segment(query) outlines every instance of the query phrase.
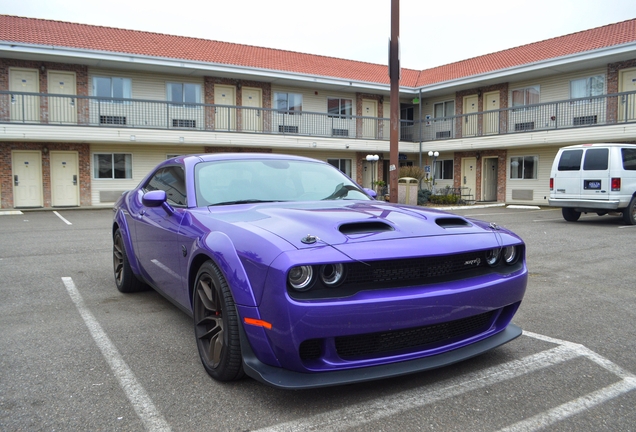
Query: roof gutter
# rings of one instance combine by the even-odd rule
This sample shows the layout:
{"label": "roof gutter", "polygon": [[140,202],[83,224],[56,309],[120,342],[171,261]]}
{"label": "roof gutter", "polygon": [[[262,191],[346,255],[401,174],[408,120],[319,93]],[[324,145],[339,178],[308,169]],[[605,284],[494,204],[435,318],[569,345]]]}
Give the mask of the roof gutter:
{"label": "roof gutter", "polygon": [[248,75],[256,77],[266,77],[274,79],[285,79],[309,83],[334,85],[369,90],[375,90],[388,92],[390,88],[389,84],[360,81],[350,79],[315,75],[311,75],[267,69],[181,59],[149,56],[134,54],[71,48],[48,45],[38,45],[7,41],[0,41],[0,51],[10,55],[12,53],[43,55],[114,62],[125,64],[136,64],[161,67],[168,67],[184,70],[191,69],[203,71],[230,73]]}

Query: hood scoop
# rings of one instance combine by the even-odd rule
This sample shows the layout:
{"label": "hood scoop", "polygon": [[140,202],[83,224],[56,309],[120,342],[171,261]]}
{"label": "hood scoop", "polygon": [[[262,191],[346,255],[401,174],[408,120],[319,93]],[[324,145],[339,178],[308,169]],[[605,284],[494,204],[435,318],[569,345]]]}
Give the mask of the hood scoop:
{"label": "hood scoop", "polygon": [[450,228],[463,228],[473,226],[469,222],[464,219],[456,217],[442,217],[435,220],[437,225],[445,229]]}
{"label": "hood scoop", "polygon": [[347,223],[340,226],[339,229],[340,232],[345,235],[367,234],[378,233],[383,232],[394,231],[394,228],[390,225],[384,222],[376,222],[365,222]]}

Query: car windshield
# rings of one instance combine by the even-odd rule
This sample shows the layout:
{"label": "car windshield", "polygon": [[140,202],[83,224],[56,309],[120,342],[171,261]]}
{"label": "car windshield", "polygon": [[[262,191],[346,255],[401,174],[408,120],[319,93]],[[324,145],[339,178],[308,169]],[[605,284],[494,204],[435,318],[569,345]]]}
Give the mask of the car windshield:
{"label": "car windshield", "polygon": [[369,200],[370,198],[354,183],[339,170],[330,165],[318,162],[293,160],[280,160],[265,159],[261,160],[241,160],[219,161],[199,163],[195,168],[195,183],[198,206],[223,205],[259,202],[333,200],[339,199],[352,200]]}

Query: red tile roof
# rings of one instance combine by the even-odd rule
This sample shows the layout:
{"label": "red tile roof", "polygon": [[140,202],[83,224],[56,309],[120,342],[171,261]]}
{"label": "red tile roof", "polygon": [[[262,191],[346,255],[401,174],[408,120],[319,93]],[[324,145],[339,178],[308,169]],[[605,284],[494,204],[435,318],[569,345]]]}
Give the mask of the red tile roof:
{"label": "red tile roof", "polygon": [[[331,77],[389,85],[387,66],[357,61],[195,38],[39,19],[0,15],[0,40],[2,41],[141,55],[146,56],[179,59],[299,73],[305,75]],[[401,85],[409,87],[423,86],[574,54],[636,41],[636,19],[622,22],[501,51],[422,71],[402,69]]]}

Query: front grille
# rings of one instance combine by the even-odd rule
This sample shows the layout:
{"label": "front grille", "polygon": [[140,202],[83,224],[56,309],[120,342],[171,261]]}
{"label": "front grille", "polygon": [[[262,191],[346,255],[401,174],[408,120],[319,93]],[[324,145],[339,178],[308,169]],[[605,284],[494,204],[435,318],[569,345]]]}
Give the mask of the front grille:
{"label": "front grille", "polygon": [[486,264],[484,251],[447,256],[394,260],[377,261],[366,263],[353,263],[348,266],[345,284],[354,284],[361,283],[365,284],[435,278],[459,273],[468,270],[473,270]]}
{"label": "front grille", "polygon": [[444,323],[402,330],[352,336],[336,337],[335,344],[338,355],[343,359],[367,358],[399,352],[420,350],[430,348],[470,337],[486,331],[490,326],[496,310],[482,314]]}

